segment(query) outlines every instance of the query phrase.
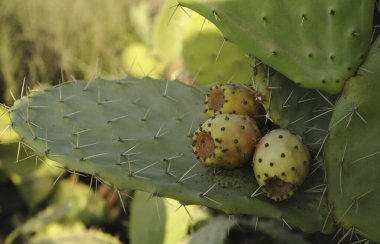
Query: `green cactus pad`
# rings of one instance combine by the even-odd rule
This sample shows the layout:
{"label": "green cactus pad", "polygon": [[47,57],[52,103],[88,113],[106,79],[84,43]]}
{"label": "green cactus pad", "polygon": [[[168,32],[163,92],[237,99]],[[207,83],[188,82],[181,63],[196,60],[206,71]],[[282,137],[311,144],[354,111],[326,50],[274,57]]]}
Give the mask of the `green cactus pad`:
{"label": "green cactus pad", "polygon": [[177,199],[183,204],[199,204],[219,209],[229,214],[250,214],[277,219],[306,231],[331,231],[334,227],[332,221],[325,223],[327,207],[319,192],[306,191],[316,185],[315,178],[310,177],[293,199],[280,204],[275,203],[260,194],[250,167],[227,171],[228,170],[215,171],[202,165],[192,152],[192,134],[200,123],[206,120],[203,110],[205,92],[175,81],[166,81],[128,78],[121,80],[113,80],[75,81],[40,92],[35,92],[16,101],[10,112],[13,128],[19,135],[21,141],[35,150],[37,154],[44,155],[64,165],[67,169],[86,173],[108,182],[119,190],[134,189],[145,191],[153,195]]}
{"label": "green cactus pad", "polygon": [[223,33],[226,39],[240,46],[289,78],[303,87],[320,89],[333,93],[339,92],[348,78],[354,73],[363,59],[368,47],[371,38],[374,1],[370,0],[359,1],[355,0],[325,0],[321,1],[307,0],[207,0],[180,0],[179,3],[196,11],[215,24]]}
{"label": "green cactus pad", "polygon": [[326,146],[325,159],[327,168],[328,186],[328,198],[331,205],[332,214],[338,224],[348,229],[376,242],[380,242],[380,216],[378,211],[380,200],[380,184],[379,180],[380,174],[380,142],[379,138],[380,128],[379,110],[377,106],[379,101],[380,85],[380,38],[373,45],[365,63],[359,69],[357,75],[348,81],[344,88],[342,96],[337,102],[329,129],[330,131]]}
{"label": "green cactus pad", "polygon": [[215,26],[193,11],[191,18],[187,24],[186,32],[184,38],[182,54],[183,56],[185,67],[198,84],[205,85],[210,85],[224,83],[231,81],[239,83],[252,84],[250,64],[250,60],[241,48],[232,43],[224,41],[222,34]]}
{"label": "green cactus pad", "polygon": [[277,125],[281,128],[286,128],[296,134],[301,136],[304,142],[310,150],[319,156],[323,145],[327,137],[327,130],[336,96],[327,94],[316,90],[306,89],[298,86],[282,75],[266,68],[261,65],[256,65],[254,69],[254,87],[258,92],[267,113],[267,118]]}

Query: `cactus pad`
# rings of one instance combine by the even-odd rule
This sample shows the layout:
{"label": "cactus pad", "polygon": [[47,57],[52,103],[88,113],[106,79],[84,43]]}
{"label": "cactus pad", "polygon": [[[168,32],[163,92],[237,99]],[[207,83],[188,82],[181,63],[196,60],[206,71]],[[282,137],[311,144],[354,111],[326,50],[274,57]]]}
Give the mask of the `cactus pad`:
{"label": "cactus pad", "polygon": [[321,149],[327,136],[327,130],[336,96],[327,94],[317,90],[306,89],[298,86],[282,75],[277,72],[267,69],[261,65],[256,65],[254,73],[254,87],[258,92],[258,98],[260,98],[266,111],[267,118],[281,128],[285,128],[296,134],[301,136],[308,149],[320,156]]}
{"label": "cactus pad", "polygon": [[21,142],[34,149],[38,155],[44,155],[62,164],[69,170],[86,173],[111,184],[119,190],[134,189],[145,191],[153,195],[177,199],[183,204],[197,204],[216,208],[230,214],[250,214],[281,220],[288,224],[299,227],[304,231],[331,231],[334,227],[331,220],[324,224],[328,211],[321,194],[306,190],[315,186],[316,180],[311,176],[300,190],[287,202],[278,204],[259,194],[258,187],[249,166],[233,170],[216,171],[201,164],[192,152],[192,140],[191,135],[199,124],[207,119],[203,112],[205,92],[175,81],[166,81],[128,78],[121,80],[113,80],[75,81],[40,92],[34,92],[16,101],[10,112],[13,128],[19,135]]}
{"label": "cactus pad", "polygon": [[325,0],[321,1],[305,0],[205,0],[179,0],[181,4],[194,10],[202,15],[215,24],[223,33],[226,39],[240,46],[289,78],[303,87],[320,89],[333,93],[339,92],[348,78],[355,72],[362,61],[367,50],[372,35],[372,21],[374,6],[374,1],[370,0],[359,1],[355,0]]}
{"label": "cactus pad", "polygon": [[356,232],[373,241],[380,242],[380,217],[378,210],[380,199],[380,185],[379,181],[380,173],[380,143],[379,139],[380,127],[379,110],[377,106],[380,89],[380,38],[373,45],[369,55],[357,75],[349,80],[345,86],[342,96],[337,102],[330,125],[330,131],[326,146],[325,159],[327,168],[328,186],[328,198],[331,205],[332,213],[338,224],[348,229],[352,233]]}

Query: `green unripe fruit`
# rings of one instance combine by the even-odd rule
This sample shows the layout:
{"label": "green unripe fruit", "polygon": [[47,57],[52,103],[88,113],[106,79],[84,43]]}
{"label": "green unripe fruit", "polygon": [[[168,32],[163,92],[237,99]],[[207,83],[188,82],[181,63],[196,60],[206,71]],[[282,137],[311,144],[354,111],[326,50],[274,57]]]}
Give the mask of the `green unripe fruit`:
{"label": "green unripe fruit", "polygon": [[284,129],[276,129],[265,135],[257,144],[253,160],[253,168],[255,175],[257,181],[262,190],[266,193],[268,197],[274,200],[279,201],[287,199],[293,195],[295,191],[303,182],[308,174],[310,162],[310,156],[308,150],[299,137]]}
{"label": "green unripe fruit", "polygon": [[255,146],[260,137],[260,132],[255,120],[247,116],[237,115],[219,115],[209,119],[194,132],[192,148],[198,159],[207,166],[219,166],[225,168],[233,168],[241,166],[251,158]]}
{"label": "green unripe fruit", "polygon": [[227,84],[223,85],[218,85],[211,87],[206,97],[205,104],[206,108],[205,111],[208,116],[213,116],[219,114],[232,114],[247,115],[252,116],[260,114],[262,110],[261,104],[257,101],[255,91],[246,86],[237,84]]}

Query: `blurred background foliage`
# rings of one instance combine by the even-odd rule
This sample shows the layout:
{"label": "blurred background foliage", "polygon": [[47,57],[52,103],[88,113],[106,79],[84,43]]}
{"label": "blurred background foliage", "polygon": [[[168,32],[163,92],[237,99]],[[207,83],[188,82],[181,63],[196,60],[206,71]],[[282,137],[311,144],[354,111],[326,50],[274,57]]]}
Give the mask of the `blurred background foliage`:
{"label": "blurred background foliage", "polygon": [[287,228],[284,224],[249,216],[226,216],[219,212],[199,206],[184,206],[173,200],[160,198],[141,192],[119,192],[95,177],[67,171],[58,164],[32,152],[30,148],[18,142],[17,136],[10,128],[7,107],[12,105],[14,99],[32,89],[40,89],[72,79],[93,79],[99,76],[113,79],[128,76],[148,76],[167,79],[178,79],[186,83],[208,85],[230,81],[251,83],[250,59],[237,46],[225,42],[221,34],[213,25],[189,10],[179,8],[174,0],[13,0],[0,2],[0,102],[4,104],[0,108],[0,243],[129,243],[133,244],[182,243],[320,243],[336,242],[316,234],[307,235]]}

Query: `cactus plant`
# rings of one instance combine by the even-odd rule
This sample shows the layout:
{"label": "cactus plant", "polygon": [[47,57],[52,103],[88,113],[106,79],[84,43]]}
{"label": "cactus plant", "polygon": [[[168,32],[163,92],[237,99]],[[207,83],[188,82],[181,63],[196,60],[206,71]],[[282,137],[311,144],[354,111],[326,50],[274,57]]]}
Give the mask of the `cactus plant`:
{"label": "cactus plant", "polygon": [[[33,92],[17,101],[9,111],[12,129],[18,133],[20,144],[32,148],[37,156],[45,156],[61,163],[66,170],[83,172],[110,184],[119,191],[130,189],[142,190],[154,196],[174,198],[185,204],[198,204],[222,210],[228,214],[249,214],[276,219],[305,231],[331,232],[338,226],[347,229],[341,240],[357,233],[371,240],[380,241],[379,218],[371,217],[376,213],[380,186],[377,180],[380,170],[376,163],[379,157],[377,134],[378,114],[376,110],[380,59],[379,53],[380,41],[374,42],[369,53],[367,49],[370,44],[374,1],[336,0],[329,1],[295,0],[286,1],[230,0],[180,0],[180,4],[193,8],[214,23],[223,32],[225,41],[232,41],[249,52],[253,65],[252,85],[256,100],[261,101],[265,110],[265,123],[258,123],[263,134],[274,128],[286,129],[300,136],[310,152],[311,173],[306,177],[310,155],[305,151],[298,160],[290,162],[298,167],[306,161],[306,165],[301,171],[301,180],[295,182],[297,192],[290,198],[279,203],[266,198],[261,191],[265,185],[261,180],[257,183],[249,165],[229,170],[203,166],[199,151],[211,139],[205,136],[217,134],[218,138],[211,138],[215,146],[221,139],[212,124],[217,121],[217,128],[226,128],[229,123],[219,119],[230,115],[220,115],[210,119],[203,113],[206,89],[187,85],[174,81],[128,78],[117,80],[74,81],[38,92]],[[285,143],[280,144],[264,157],[273,158],[273,153],[288,149]],[[254,157],[254,173],[262,175],[257,167],[262,157],[258,155]],[[231,110],[222,110],[217,113],[234,113],[235,104],[230,102]],[[221,157],[210,164],[226,163],[229,159]],[[274,200],[283,200],[287,195],[281,194]],[[204,84],[212,83],[218,79],[210,78]],[[198,65],[198,60],[192,59],[190,65]],[[183,53],[193,51],[186,46]],[[344,88],[340,96],[327,93],[338,93]],[[196,126],[205,122],[197,132]],[[220,98],[216,105],[226,101]],[[373,144],[359,143],[364,140]],[[288,34],[291,27],[294,35]],[[374,32],[373,40],[379,35]],[[305,177],[304,185],[299,186]],[[217,98],[223,97],[217,92]],[[288,194],[293,194],[293,187]]]}
{"label": "cactus plant", "polygon": [[307,231],[331,231],[334,227],[331,220],[324,224],[328,211],[321,195],[305,191],[316,183],[316,179],[310,178],[301,191],[284,205],[278,205],[260,195],[251,170],[244,167],[236,170],[216,172],[212,169],[201,166],[191,151],[191,133],[195,131],[197,124],[206,120],[203,110],[204,91],[173,81],[164,81],[148,79],[139,80],[131,78],[120,80],[113,80],[76,81],[40,92],[31,93],[17,101],[10,111],[13,129],[19,134],[21,142],[33,148],[38,155],[44,155],[63,164],[65,168],[90,174],[111,184],[118,189],[138,189],[159,196],[174,198],[185,204],[199,204],[220,209],[229,214],[251,214],[278,219]]}
{"label": "cactus plant", "polygon": [[365,237],[378,242],[380,241],[380,234],[378,230],[380,223],[380,219],[377,215],[378,204],[380,200],[379,174],[380,170],[379,161],[379,122],[377,105],[380,88],[380,38],[373,44],[369,55],[355,77],[351,78],[345,85],[342,96],[337,102],[329,128],[329,136],[326,146],[325,158],[327,167],[329,204],[333,215],[338,224],[344,227],[351,233],[357,232]]}
{"label": "cactus plant", "polygon": [[364,57],[371,39],[374,4],[372,0],[357,1],[353,0],[326,0],[317,2],[310,0],[306,1],[302,0],[272,0],[268,1],[254,0],[179,0],[180,4],[196,11],[215,24],[223,33],[225,39],[237,44],[289,78],[303,87],[320,89],[333,93],[338,93],[344,85],[344,81],[350,77],[356,70]]}
{"label": "cactus plant", "polygon": [[312,90],[299,87],[290,80],[279,73],[268,68],[260,64],[254,66],[254,82],[253,87],[258,91],[258,99],[260,99],[266,111],[266,119],[271,121],[281,128],[286,128],[292,132],[301,136],[304,142],[312,152],[316,152],[318,157],[327,135],[327,130],[334,104],[337,97],[317,90]]}

